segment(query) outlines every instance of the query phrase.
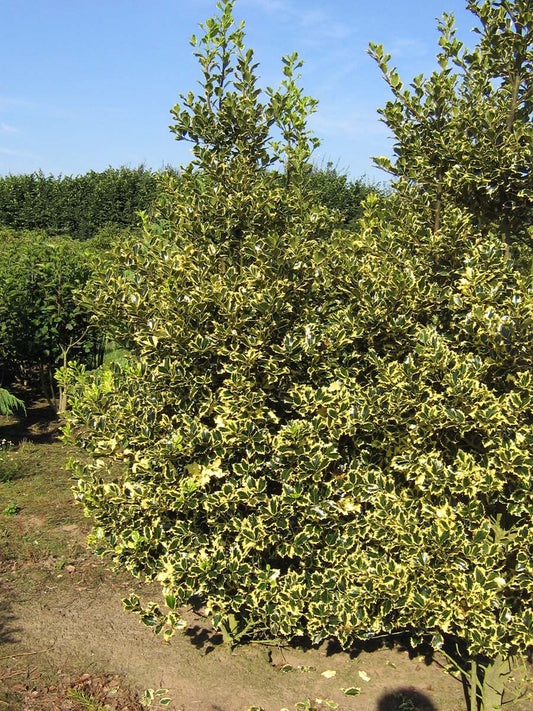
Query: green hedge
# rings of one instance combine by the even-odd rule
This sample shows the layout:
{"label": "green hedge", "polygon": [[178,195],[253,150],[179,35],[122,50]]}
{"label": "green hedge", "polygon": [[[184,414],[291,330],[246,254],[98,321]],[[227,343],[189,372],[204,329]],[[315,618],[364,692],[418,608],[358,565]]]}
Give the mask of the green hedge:
{"label": "green hedge", "polygon": [[[47,176],[40,172],[31,174],[0,177],[0,225],[18,230],[42,230],[51,236],[60,233],[84,240],[91,238],[108,225],[126,228],[138,223],[136,212],[150,210],[159,190],[159,174],[141,167],[134,169],[127,168],[109,169],[103,172],[92,171],[80,176]],[[352,226],[360,216],[362,202],[368,194],[377,190],[361,180],[352,181],[328,165],[325,169],[315,167],[308,176],[306,191],[325,207],[338,211],[338,226]],[[280,181],[285,178],[280,173]],[[177,178],[178,172],[172,171]]]}
{"label": "green hedge", "polygon": [[68,234],[75,238],[84,240],[93,237],[101,228],[110,223],[122,227],[129,227],[137,222],[136,211],[149,210],[158,192],[158,175],[141,166],[134,169],[122,167],[118,169],[110,168],[102,172],[91,171],[81,176],[46,176],[42,172],[25,175],[10,175],[0,179],[0,225],[19,230],[43,230],[50,235],[59,233]]}
{"label": "green hedge", "polygon": [[103,356],[103,336],[90,324],[91,310],[78,302],[77,293],[84,289],[94,267],[97,252],[103,254],[103,249],[89,242],[83,243],[67,237],[49,237],[43,232],[16,232],[0,228],[0,367],[4,375],[22,377],[26,380],[32,380],[40,373],[42,393],[55,405],[58,395],[54,375],[57,367],[74,359],[91,367],[98,365]]}

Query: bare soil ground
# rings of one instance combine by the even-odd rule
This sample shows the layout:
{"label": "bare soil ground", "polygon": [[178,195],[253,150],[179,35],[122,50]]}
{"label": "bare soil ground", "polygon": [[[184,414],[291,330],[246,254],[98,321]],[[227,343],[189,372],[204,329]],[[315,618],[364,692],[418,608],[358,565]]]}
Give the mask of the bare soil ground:
{"label": "bare soil ground", "polygon": [[[0,438],[15,442],[11,449],[0,449],[0,711],[105,711],[139,711],[141,696],[146,689],[167,689],[173,711],[248,711],[251,707],[268,711],[336,708],[340,711],[465,711],[462,683],[446,672],[444,659],[413,656],[406,648],[383,639],[379,647],[339,652],[332,644],[308,650],[251,644],[231,650],[201,615],[192,610],[183,611],[189,627],[166,644],[139,623],[137,617],[124,611],[120,599],[135,589],[145,599],[159,599],[159,590],[132,580],[129,576],[111,571],[84,546],[89,523],[72,499],[65,463],[68,453],[56,437],[57,423],[50,422],[50,413],[41,402],[22,423],[13,418],[0,418]],[[515,711],[533,710],[533,689],[522,679],[523,696]],[[351,688],[357,695],[347,695],[343,690]],[[156,698],[151,708],[160,706]]]}

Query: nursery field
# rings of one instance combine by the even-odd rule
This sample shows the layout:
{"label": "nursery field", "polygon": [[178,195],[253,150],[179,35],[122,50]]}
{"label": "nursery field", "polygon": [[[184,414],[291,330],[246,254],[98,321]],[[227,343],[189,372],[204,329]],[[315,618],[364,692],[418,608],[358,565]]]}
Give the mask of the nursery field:
{"label": "nursery field", "polygon": [[[398,640],[375,640],[371,646],[344,653],[331,644],[309,649],[243,644],[232,651],[209,626],[199,611],[184,611],[189,626],[166,644],[139,623],[137,617],[122,610],[121,599],[133,589],[145,599],[158,599],[159,589],[141,585],[127,575],[113,572],[85,546],[89,523],[73,500],[65,464],[69,452],[57,438],[58,424],[44,403],[37,403],[21,421],[14,417],[0,419],[0,439],[13,442],[13,446],[0,452],[0,709],[96,711],[111,709],[138,711],[146,689],[168,689],[169,708],[178,711],[248,711],[251,707],[268,711],[336,708],[340,711],[460,711],[466,707],[460,681],[445,671],[445,658],[411,654]],[[524,670],[517,670],[513,683],[524,695],[514,708],[523,711],[533,708],[533,689],[522,678]],[[160,707],[156,697],[151,708]]]}
{"label": "nursery field", "polygon": [[[185,711],[467,711],[533,711],[533,397],[533,13],[527,0],[469,0],[466,7],[477,17],[476,44],[471,51],[457,38],[453,14],[441,15],[436,70],[405,85],[384,46],[370,42],[368,48],[393,96],[378,113],[394,136],[393,155],[373,159],[392,179],[386,190],[352,184],[331,167],[317,171],[311,159],[321,142],[307,125],[318,104],[299,84],[303,62],[296,51],[283,57],[280,88],[260,90],[254,51],[245,44],[245,23],[233,18],[234,0],[222,0],[191,41],[202,79],[170,109],[174,138],[191,143],[192,161],[178,171],[164,170],[157,180],[156,196],[137,226],[95,198],[99,217],[87,225],[62,219],[27,221],[33,199],[70,191],[78,182],[33,177],[7,180],[11,217],[0,230],[0,412],[25,414],[0,420],[0,710],[137,711],[143,705]],[[113,171],[87,180],[136,185],[137,194],[151,174]],[[19,187],[29,200],[20,213],[11,205]],[[97,526],[89,539],[90,525],[78,500]],[[29,386],[47,400],[30,401]]]}

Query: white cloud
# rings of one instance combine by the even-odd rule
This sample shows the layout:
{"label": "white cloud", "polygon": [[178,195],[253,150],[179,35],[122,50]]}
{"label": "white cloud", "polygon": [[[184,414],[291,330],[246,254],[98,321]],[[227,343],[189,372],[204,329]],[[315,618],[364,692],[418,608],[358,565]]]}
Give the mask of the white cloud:
{"label": "white cloud", "polygon": [[17,157],[30,158],[35,159],[40,157],[28,152],[7,148],[0,145],[0,154],[10,156]]}
{"label": "white cloud", "polygon": [[321,10],[313,10],[302,13],[297,13],[297,19],[303,30],[310,32],[310,36],[304,36],[304,40],[310,41],[335,40],[341,40],[347,38],[351,33],[347,24],[343,24],[334,20],[325,12]]}
{"label": "white cloud", "polygon": [[309,122],[313,129],[318,135],[329,136],[338,136],[350,139],[373,136],[378,136],[385,137],[389,132],[385,125],[380,121],[377,112],[371,112],[349,111],[339,109],[338,114],[333,114],[331,107],[328,112],[323,112],[319,111],[310,118]]}
{"label": "white cloud", "polygon": [[391,45],[386,47],[386,52],[392,55],[392,61],[396,58],[407,58],[409,59],[427,56],[430,50],[427,44],[417,39],[406,39],[396,38]]}
{"label": "white cloud", "polygon": [[244,0],[242,4],[254,7],[270,15],[276,15],[279,22],[300,29],[302,43],[316,45],[327,41],[336,40],[340,41],[348,37],[352,33],[347,25],[334,19],[329,13],[321,9],[311,9],[303,11],[295,5],[294,0]]}
{"label": "white cloud", "polygon": [[0,132],[7,133],[17,133],[21,130],[16,127],[6,124],[2,122],[1,124],[0,122]]}
{"label": "white cloud", "polygon": [[289,0],[243,0],[242,5],[254,6],[270,14],[276,14],[280,12],[286,13],[290,12],[294,12],[291,1]]}
{"label": "white cloud", "polygon": [[4,110],[8,109],[17,108],[33,109],[36,105],[34,103],[22,98],[9,96],[0,96],[0,109]]}
{"label": "white cloud", "polygon": [[[73,109],[69,106],[68,108],[51,104],[33,101],[22,98],[9,96],[4,96],[0,95],[0,111],[5,112],[13,113],[18,110],[19,112],[23,111],[28,112],[34,115],[38,113],[42,116],[70,120],[77,118],[83,109]],[[0,126],[0,131],[6,130]]]}

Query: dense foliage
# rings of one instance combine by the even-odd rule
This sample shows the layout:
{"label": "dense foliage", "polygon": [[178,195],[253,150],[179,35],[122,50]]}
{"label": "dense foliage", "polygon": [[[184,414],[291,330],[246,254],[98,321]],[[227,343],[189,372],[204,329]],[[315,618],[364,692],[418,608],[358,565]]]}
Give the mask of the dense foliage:
{"label": "dense foliage", "polygon": [[16,411],[20,411],[25,412],[25,407],[23,401],[16,397],[4,388],[0,388],[0,415],[8,415],[12,414]]}
{"label": "dense foliage", "polygon": [[306,188],[310,193],[310,199],[330,209],[338,212],[339,217],[335,224],[340,228],[356,228],[358,219],[362,216],[364,199],[371,193],[383,193],[382,189],[375,185],[371,185],[361,180],[352,181],[344,174],[338,171],[330,163],[324,168],[313,167],[306,180]]}
{"label": "dense foliage", "polygon": [[440,227],[444,210],[449,206],[457,206],[469,213],[483,234],[495,227],[502,231],[508,243],[519,240],[533,246],[530,229],[533,224],[533,176],[531,169],[533,162],[533,37],[531,0],[493,1],[468,0],[467,7],[476,15],[480,26],[475,29],[479,36],[478,44],[470,51],[457,39],[453,16],[445,13],[439,23],[440,37],[439,42],[438,67],[428,79],[418,75],[409,87],[405,86],[396,70],[388,66],[390,58],[379,45],[370,44],[370,54],[376,59],[394,96],[380,113],[395,135],[394,160],[379,157],[378,164],[394,176],[401,193],[409,203],[423,200],[432,217],[434,230]]}
{"label": "dense foliage", "polygon": [[[92,541],[118,565],[163,585],[168,612],[155,603],[143,607],[134,595],[125,601],[147,624],[170,635],[180,623],[177,607],[198,594],[217,625],[235,640],[248,636],[336,638],[344,645],[382,633],[407,632],[464,661],[464,672],[471,685],[471,710],[500,708],[504,663],[533,644],[533,536],[530,524],[533,513],[533,313],[532,254],[526,231],[512,220],[532,197],[527,180],[504,201],[497,221],[455,197],[444,198],[431,181],[433,157],[422,145],[409,157],[418,167],[419,182],[403,171],[404,159],[418,139],[406,118],[389,122],[397,137],[396,190],[390,197],[369,194],[357,232],[332,229],[338,216],[313,200],[305,188],[313,145],[305,120],[316,105],[296,85],[297,56],[285,58],[283,87],[264,96],[257,90],[253,53],[243,47],[243,25],[234,27],[230,0],[192,43],[203,70],[202,95],[188,94],[173,111],[176,137],[192,141],[195,159],[179,181],[169,176],[152,219],[146,218],[141,236],[121,246],[106,272],[94,279],[88,297],[99,325],[130,352],[129,362],[87,373],[76,367],[62,375],[77,380],[78,393],[66,429],[94,458],[78,465],[77,496],[96,523]],[[520,1],[468,4],[484,22],[475,65],[465,61],[465,84],[474,86],[486,52],[509,42],[512,22],[518,35],[531,33],[531,10]],[[510,176],[475,164],[465,167],[473,186],[490,173],[490,193],[504,195]],[[414,92],[429,111],[435,77]],[[505,144],[520,165],[524,141]],[[264,168],[283,163],[285,184]],[[441,124],[429,121],[437,141]],[[513,17],[500,28],[502,11]],[[449,154],[459,150],[450,137]]]}
{"label": "dense foliage", "polygon": [[[91,239],[104,231],[132,228],[139,224],[139,211],[150,212],[160,189],[161,174],[150,171],[141,166],[137,169],[121,168],[98,172],[92,171],[80,176],[46,176],[41,173],[0,177],[0,225],[17,230],[41,230],[51,236],[62,234],[81,240]],[[325,169],[313,168],[306,180],[307,189],[325,206],[338,211],[338,226],[352,226],[361,214],[361,205],[366,195],[377,189],[366,184],[362,180],[350,181],[347,177],[329,166]],[[174,180],[179,182],[179,172],[168,168],[165,173],[172,175]],[[283,185],[284,178],[282,174],[277,175]]]}
{"label": "dense foliage", "polygon": [[11,175],[0,178],[0,225],[18,230],[43,230],[50,236],[62,233],[83,240],[94,237],[99,230],[110,224],[119,227],[130,227],[139,222],[136,213],[141,210],[149,210],[158,192],[158,176],[141,165],[138,169],[120,168],[97,172],[93,171],[80,176],[46,176],[41,173],[25,175]]}
{"label": "dense foliage", "polygon": [[4,230],[0,234],[0,365],[5,373],[31,380],[37,372],[40,376],[43,393],[61,410],[66,404],[57,391],[54,376],[56,368],[74,358],[93,367],[101,362],[103,339],[90,324],[90,310],[80,305],[76,298],[76,292],[84,287],[92,270],[94,254],[89,245],[64,237],[51,238],[41,233],[16,233]]}

